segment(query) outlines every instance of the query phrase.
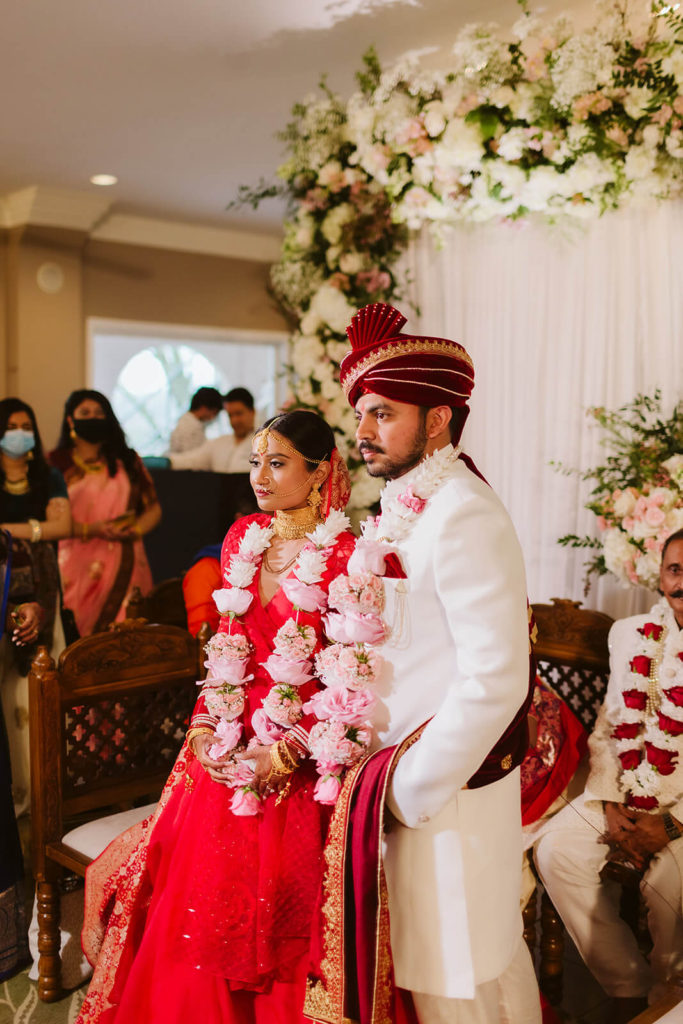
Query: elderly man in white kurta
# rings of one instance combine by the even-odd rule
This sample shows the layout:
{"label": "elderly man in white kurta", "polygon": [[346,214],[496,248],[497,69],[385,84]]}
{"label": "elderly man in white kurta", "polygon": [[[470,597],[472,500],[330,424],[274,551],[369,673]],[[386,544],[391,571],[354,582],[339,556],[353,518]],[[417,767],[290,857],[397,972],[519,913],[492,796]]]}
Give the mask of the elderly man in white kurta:
{"label": "elderly man in white kurta", "polygon": [[458,447],[473,381],[472,362],[463,347],[451,341],[401,334],[406,319],[394,308],[378,304],[359,311],[348,331],[353,350],[342,362],[341,383],[357,414],[357,444],[370,474],[388,480],[381,499],[381,516],[366,532],[366,538],[389,543],[401,560],[406,579],[385,579],[387,621],[392,633],[381,651],[385,662],[373,721],[377,747],[393,746],[427,721],[423,734],[399,761],[386,800],[395,821],[385,840],[384,863],[389,896],[391,953],[396,987],[410,991],[420,1024],[536,1024],[540,1019],[538,990],[523,935],[519,906],[521,850],[519,759],[499,744],[514,720],[523,730],[529,688],[529,639],[524,567],[515,531],[501,502]]}
{"label": "elderly man in white kurta", "polygon": [[[647,613],[615,622],[610,633],[610,678],[605,699],[590,741],[590,771],[585,793],[552,820],[537,847],[536,859],[543,882],[587,965],[614,1002],[615,1019],[631,1020],[648,994],[655,1001],[670,984],[683,981],[683,917],[681,877],[683,873],[683,567],[683,530],[669,537],[664,549],[660,574],[661,600]],[[608,860],[617,856],[644,872],[641,890],[648,909],[648,925],[654,943],[649,963],[643,957],[633,934],[619,915],[620,886],[600,876]]]}

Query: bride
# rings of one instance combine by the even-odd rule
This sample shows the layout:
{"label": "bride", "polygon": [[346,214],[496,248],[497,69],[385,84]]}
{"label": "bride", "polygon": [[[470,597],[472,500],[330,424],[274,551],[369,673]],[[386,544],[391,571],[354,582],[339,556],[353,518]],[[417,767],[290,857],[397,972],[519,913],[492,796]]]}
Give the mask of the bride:
{"label": "bride", "polygon": [[271,419],[254,438],[250,477],[261,513],[238,520],[224,539],[221,564],[224,587],[213,594],[222,616],[218,632],[206,647],[208,673],[184,744],[153,817],[120,836],[90,867],[87,878],[83,949],[96,970],[76,1024],[171,1024],[195,1018],[201,1024],[297,1024],[301,1023],[312,919],[322,871],[321,858],[333,798],[309,755],[306,736],[317,719],[303,706],[321,686],[312,674],[313,658],[323,639],[322,614],[330,581],[344,572],[355,541],[341,512],[349,497],[348,475],[330,427],[314,413],[297,409]]}

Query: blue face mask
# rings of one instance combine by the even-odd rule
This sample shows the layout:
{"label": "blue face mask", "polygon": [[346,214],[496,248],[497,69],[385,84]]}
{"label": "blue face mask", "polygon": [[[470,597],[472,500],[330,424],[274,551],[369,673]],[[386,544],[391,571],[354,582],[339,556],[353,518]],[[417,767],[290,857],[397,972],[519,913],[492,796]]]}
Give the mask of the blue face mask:
{"label": "blue face mask", "polygon": [[35,434],[31,431],[20,429],[8,429],[0,440],[0,448],[4,453],[12,458],[19,458],[25,455],[35,447]]}

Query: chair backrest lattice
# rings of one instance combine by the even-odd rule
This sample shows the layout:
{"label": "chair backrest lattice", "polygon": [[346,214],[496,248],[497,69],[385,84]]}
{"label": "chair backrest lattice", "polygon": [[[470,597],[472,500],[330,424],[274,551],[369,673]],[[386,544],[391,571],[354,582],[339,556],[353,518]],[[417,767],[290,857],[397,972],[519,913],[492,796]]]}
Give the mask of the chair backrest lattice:
{"label": "chair backrest lattice", "polygon": [[68,817],[130,804],[134,801],[158,796],[179,752],[197,696],[196,682],[202,677],[201,643],[179,627],[127,620],[108,631],[77,640],[62,652],[57,666],[42,647],[33,662],[29,678],[29,702],[32,768],[32,816],[37,859],[42,862],[46,845],[60,841]]}
{"label": "chair backrest lattice", "polygon": [[554,598],[551,604],[536,604],[532,606],[537,629],[535,649],[539,675],[567,704],[588,731],[592,730],[606,691],[609,674],[609,656],[607,640],[613,620],[602,612],[580,608],[580,602]]}

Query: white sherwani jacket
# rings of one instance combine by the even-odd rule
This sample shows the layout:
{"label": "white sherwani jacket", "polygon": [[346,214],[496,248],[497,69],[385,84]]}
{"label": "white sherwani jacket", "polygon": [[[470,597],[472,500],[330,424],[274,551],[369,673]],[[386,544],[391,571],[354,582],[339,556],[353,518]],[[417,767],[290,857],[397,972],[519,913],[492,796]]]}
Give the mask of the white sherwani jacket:
{"label": "white sherwani jacket", "polygon": [[[522,854],[519,776],[517,769],[496,783],[469,791],[465,786],[514,717],[528,692],[529,648],[525,576],[520,548],[510,519],[495,493],[460,461],[396,547],[408,579],[385,579],[387,602],[385,617],[393,633],[381,651],[386,660],[377,688],[379,699],[373,715],[377,747],[396,744],[430,718],[424,733],[398,764],[387,803],[398,820],[385,838],[384,861],[390,900],[391,942],[397,986],[411,990],[452,998],[473,998],[475,985],[496,978],[511,961],[521,936],[519,901]],[[382,499],[383,505],[411,484],[415,470],[386,485]]]}

